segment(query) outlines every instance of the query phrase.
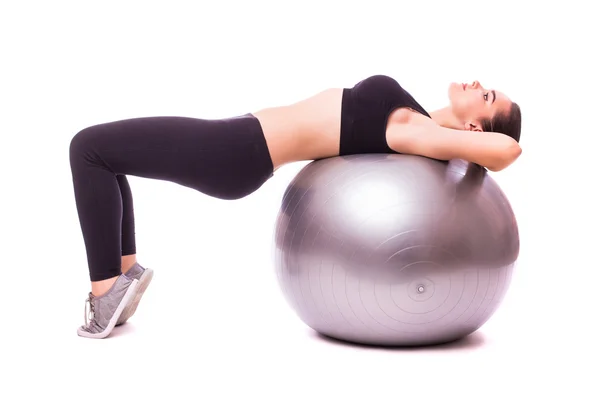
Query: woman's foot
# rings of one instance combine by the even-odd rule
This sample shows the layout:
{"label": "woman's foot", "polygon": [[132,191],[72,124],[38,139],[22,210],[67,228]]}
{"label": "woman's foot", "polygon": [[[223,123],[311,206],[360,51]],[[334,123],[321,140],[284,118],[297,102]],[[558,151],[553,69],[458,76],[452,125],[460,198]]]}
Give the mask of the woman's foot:
{"label": "woman's foot", "polygon": [[135,312],[143,295],[151,281],[153,276],[153,270],[148,268],[143,268],[139,263],[135,262],[133,266],[126,271],[125,276],[131,279],[136,279],[139,281],[135,291],[133,300],[129,303],[127,305],[121,314],[117,321],[116,326],[118,326],[126,322]]}
{"label": "woman's foot", "polygon": [[101,295],[95,297],[91,292],[86,300],[85,315],[85,324],[77,330],[79,336],[90,338],[105,338],[111,333],[117,321],[122,314],[124,310],[131,302],[135,296],[138,280],[130,278],[124,275],[120,275],[109,290]]}

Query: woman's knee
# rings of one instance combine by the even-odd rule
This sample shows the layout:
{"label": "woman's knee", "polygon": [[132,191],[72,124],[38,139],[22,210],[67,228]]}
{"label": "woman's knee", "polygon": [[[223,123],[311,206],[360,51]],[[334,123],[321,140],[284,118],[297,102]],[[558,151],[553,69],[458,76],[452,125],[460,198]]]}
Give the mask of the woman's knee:
{"label": "woman's knee", "polygon": [[75,175],[85,170],[91,164],[97,165],[103,163],[101,154],[102,152],[102,133],[98,126],[91,126],[80,131],[73,136],[70,143],[69,152],[69,157],[71,169]]}
{"label": "woman's knee", "polygon": [[71,161],[78,157],[84,157],[89,155],[98,150],[98,145],[100,132],[99,131],[98,126],[90,126],[80,131],[73,136],[70,142],[69,151]]}

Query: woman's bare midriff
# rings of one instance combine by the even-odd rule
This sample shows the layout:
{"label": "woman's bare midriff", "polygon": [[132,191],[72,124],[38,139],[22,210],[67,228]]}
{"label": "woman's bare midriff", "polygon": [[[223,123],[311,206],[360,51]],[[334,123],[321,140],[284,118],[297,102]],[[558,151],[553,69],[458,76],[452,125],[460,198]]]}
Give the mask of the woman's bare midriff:
{"label": "woman's bare midriff", "polygon": [[[339,155],[342,99],[343,89],[336,88],[326,90],[306,99],[290,105],[263,109],[252,114],[260,121],[275,170],[284,165],[292,162],[325,158]],[[433,123],[428,118],[408,108],[400,108],[393,111],[388,118],[386,134],[388,141],[405,129],[408,124],[422,124]],[[403,148],[392,145],[393,150],[401,152]]]}
{"label": "woman's bare midriff", "polygon": [[290,105],[268,108],[252,113],[260,121],[274,166],[275,170],[287,163],[331,157],[339,154],[342,97],[343,89],[328,89],[309,98]]}

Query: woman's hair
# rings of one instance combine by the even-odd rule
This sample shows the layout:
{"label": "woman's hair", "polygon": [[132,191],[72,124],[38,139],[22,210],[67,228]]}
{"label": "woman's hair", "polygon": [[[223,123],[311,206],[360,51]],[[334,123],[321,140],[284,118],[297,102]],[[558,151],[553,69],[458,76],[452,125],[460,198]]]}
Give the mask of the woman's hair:
{"label": "woman's hair", "polygon": [[482,121],[482,127],[484,131],[503,133],[519,142],[521,131],[521,111],[519,105],[514,102],[511,105],[510,110],[506,113],[498,113],[491,119]]}

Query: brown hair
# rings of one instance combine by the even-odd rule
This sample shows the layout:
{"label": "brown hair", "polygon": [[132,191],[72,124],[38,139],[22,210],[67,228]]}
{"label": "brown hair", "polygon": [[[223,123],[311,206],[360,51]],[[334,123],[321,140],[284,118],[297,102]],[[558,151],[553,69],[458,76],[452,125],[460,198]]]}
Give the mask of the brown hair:
{"label": "brown hair", "polygon": [[484,131],[503,133],[519,142],[521,133],[521,113],[520,106],[514,102],[511,105],[510,110],[506,113],[497,113],[491,120],[482,120],[482,127]]}

